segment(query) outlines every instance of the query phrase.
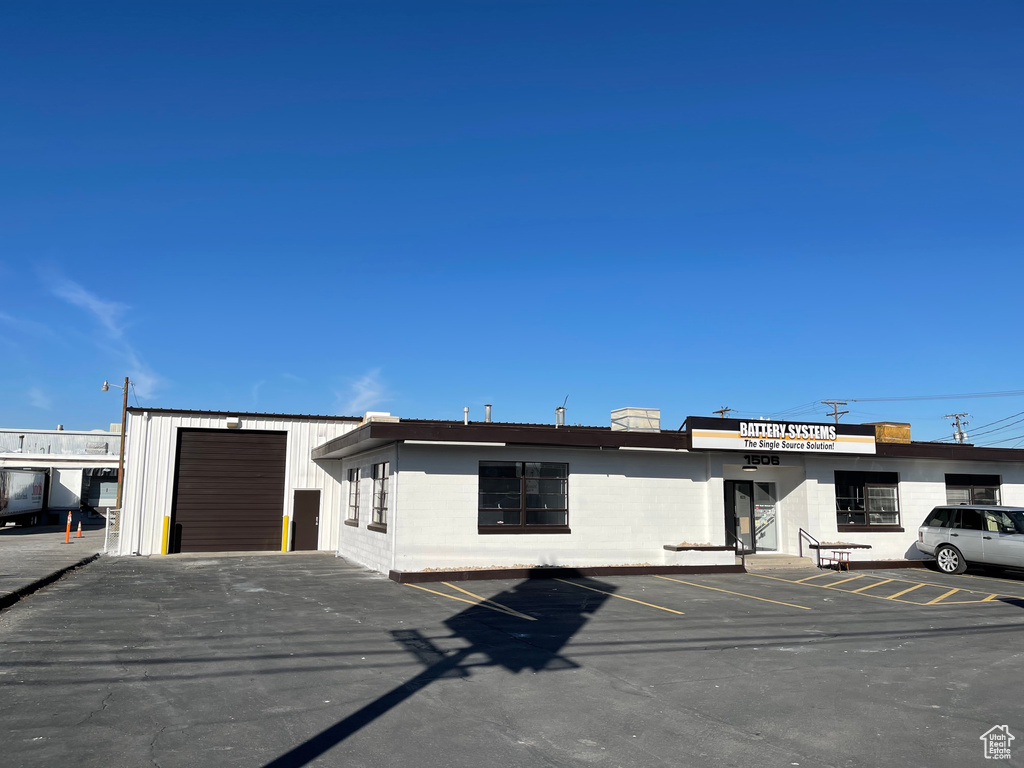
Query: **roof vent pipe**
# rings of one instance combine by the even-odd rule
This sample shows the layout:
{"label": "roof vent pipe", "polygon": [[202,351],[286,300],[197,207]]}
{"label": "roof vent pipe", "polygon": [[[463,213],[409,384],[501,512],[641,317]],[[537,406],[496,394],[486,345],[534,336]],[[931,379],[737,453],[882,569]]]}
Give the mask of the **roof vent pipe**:
{"label": "roof vent pipe", "polygon": [[469,423],[469,407],[464,407],[464,425],[468,425]]}
{"label": "roof vent pipe", "polygon": [[565,425],[565,406],[560,406],[556,408],[556,420],[555,427],[561,427]]}
{"label": "roof vent pipe", "polygon": [[485,407],[485,419],[484,419],[486,423],[490,423],[492,420],[491,416],[491,412],[492,404],[485,404],[484,409]]}

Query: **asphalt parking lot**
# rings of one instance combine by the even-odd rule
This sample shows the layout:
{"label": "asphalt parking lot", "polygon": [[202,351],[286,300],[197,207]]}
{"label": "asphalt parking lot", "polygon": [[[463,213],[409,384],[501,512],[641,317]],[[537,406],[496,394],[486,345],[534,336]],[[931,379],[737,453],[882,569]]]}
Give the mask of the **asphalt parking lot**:
{"label": "asphalt parking lot", "polygon": [[[921,570],[826,572],[440,583],[401,586],[327,554],[194,558],[100,558],[0,613],[0,710],[5,732],[4,766],[419,766],[957,766],[988,765],[981,736],[996,725],[1024,738],[1024,708],[1020,705],[1024,577],[954,576]],[[1024,740],[1000,765],[1024,765]]]}

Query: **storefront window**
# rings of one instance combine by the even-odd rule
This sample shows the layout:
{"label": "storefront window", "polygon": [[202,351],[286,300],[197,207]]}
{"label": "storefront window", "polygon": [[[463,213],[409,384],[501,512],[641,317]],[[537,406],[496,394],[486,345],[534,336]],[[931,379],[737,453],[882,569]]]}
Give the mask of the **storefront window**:
{"label": "storefront window", "polygon": [[898,473],[835,471],[837,524],[840,530],[893,528],[900,526],[898,487]]}

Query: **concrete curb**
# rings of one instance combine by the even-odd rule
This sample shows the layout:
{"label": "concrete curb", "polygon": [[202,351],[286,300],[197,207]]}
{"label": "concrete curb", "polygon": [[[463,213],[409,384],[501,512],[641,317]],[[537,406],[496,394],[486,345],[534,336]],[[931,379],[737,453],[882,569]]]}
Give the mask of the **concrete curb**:
{"label": "concrete curb", "polygon": [[71,572],[84,566],[100,557],[100,553],[96,553],[79,561],[21,587],[10,593],[0,596],[0,611],[5,610],[25,597],[54,582]]}
{"label": "concrete curb", "polygon": [[430,582],[517,579],[574,578],[631,575],[744,573],[744,569],[739,565],[696,565],[692,566],[676,565],[653,565],[649,566],[545,567],[523,568],[503,568],[472,570],[420,571],[389,571],[389,579],[404,584]]}

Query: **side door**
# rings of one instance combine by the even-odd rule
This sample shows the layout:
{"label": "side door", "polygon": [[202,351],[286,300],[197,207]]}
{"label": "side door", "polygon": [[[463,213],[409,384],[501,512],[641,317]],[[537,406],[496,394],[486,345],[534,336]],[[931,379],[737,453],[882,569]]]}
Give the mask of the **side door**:
{"label": "side door", "polygon": [[293,500],[293,518],[294,522],[293,551],[314,551],[318,549],[319,537],[320,496],[320,490],[295,490]]}
{"label": "side door", "polygon": [[984,548],[985,522],[984,517],[980,510],[964,507],[959,510],[958,527],[950,531],[950,543],[958,548],[968,563],[981,563],[984,559]]}
{"label": "side door", "polygon": [[983,534],[983,542],[985,563],[1013,567],[1024,567],[1024,534],[1017,530],[1013,520],[1004,512],[997,510],[985,510],[984,515],[986,529]]}

